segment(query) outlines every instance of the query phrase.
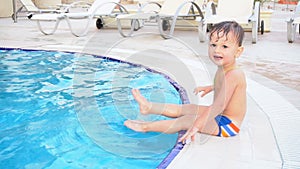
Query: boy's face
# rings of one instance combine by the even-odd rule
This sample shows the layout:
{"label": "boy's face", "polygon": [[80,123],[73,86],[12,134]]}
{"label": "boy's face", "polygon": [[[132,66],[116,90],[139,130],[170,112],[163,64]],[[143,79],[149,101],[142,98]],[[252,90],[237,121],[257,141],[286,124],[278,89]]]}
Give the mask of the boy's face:
{"label": "boy's face", "polygon": [[214,63],[218,66],[222,66],[224,68],[228,67],[235,64],[235,58],[239,57],[243,50],[243,47],[238,45],[237,39],[234,36],[232,32],[228,32],[227,36],[221,32],[219,34],[216,32],[211,35],[211,38],[209,44],[209,48],[208,52],[209,56],[213,63]]}

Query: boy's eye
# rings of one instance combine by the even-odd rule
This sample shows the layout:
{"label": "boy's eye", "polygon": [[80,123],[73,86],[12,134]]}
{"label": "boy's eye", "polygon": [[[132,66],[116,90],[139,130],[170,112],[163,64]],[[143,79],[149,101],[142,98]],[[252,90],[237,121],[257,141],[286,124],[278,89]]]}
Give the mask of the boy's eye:
{"label": "boy's eye", "polygon": [[228,46],[227,45],[223,45],[223,48],[228,48]]}
{"label": "boy's eye", "polygon": [[210,44],[211,47],[216,47],[216,44]]}

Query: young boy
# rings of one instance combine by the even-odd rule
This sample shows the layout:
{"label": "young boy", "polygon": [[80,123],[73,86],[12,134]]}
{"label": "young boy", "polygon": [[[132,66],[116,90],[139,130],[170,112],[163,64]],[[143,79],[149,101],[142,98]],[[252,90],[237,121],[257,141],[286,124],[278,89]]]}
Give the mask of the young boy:
{"label": "young boy", "polygon": [[195,94],[202,93],[201,97],[205,96],[208,92],[214,91],[214,97],[212,105],[208,106],[204,106],[192,104],[176,105],[178,104],[165,104],[150,102],[141,95],[138,89],[133,89],[132,93],[135,99],[139,103],[141,114],[158,114],[173,118],[174,119],[160,121],[148,122],[129,120],[125,121],[124,125],[133,130],[140,132],[146,132],[151,131],[169,133],[174,133],[183,130],[188,130],[179,140],[179,142],[185,142],[188,138],[194,140],[195,134],[198,132],[217,136],[226,137],[235,136],[238,132],[246,112],[246,83],[245,76],[242,70],[237,67],[236,60],[243,51],[242,40],[243,42],[244,33],[243,29],[238,23],[231,21],[226,21],[214,25],[211,31],[208,54],[211,60],[218,68],[214,80],[214,85],[210,86],[198,87],[194,90]]}

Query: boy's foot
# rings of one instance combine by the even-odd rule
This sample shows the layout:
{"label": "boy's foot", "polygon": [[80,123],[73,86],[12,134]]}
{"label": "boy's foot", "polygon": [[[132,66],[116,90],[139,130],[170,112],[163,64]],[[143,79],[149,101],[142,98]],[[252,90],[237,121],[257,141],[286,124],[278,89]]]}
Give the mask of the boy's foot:
{"label": "boy's foot", "polygon": [[124,122],[124,125],[129,128],[135,131],[140,132],[146,132],[145,127],[145,125],[147,122],[132,120],[128,120]]}
{"label": "boy's foot", "polygon": [[149,110],[151,109],[151,103],[149,102],[148,101],[145,97],[143,97],[138,89],[132,89],[132,94],[134,98],[138,103],[139,104],[140,112],[143,114],[148,114]]}

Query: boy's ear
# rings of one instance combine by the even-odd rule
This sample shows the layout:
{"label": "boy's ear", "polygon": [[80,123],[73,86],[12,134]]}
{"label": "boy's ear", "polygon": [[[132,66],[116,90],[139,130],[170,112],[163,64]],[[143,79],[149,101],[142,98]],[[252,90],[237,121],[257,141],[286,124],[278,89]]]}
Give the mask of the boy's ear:
{"label": "boy's ear", "polygon": [[235,57],[236,58],[240,57],[240,56],[243,52],[244,51],[244,47],[243,46],[239,46],[241,47],[238,47]]}

